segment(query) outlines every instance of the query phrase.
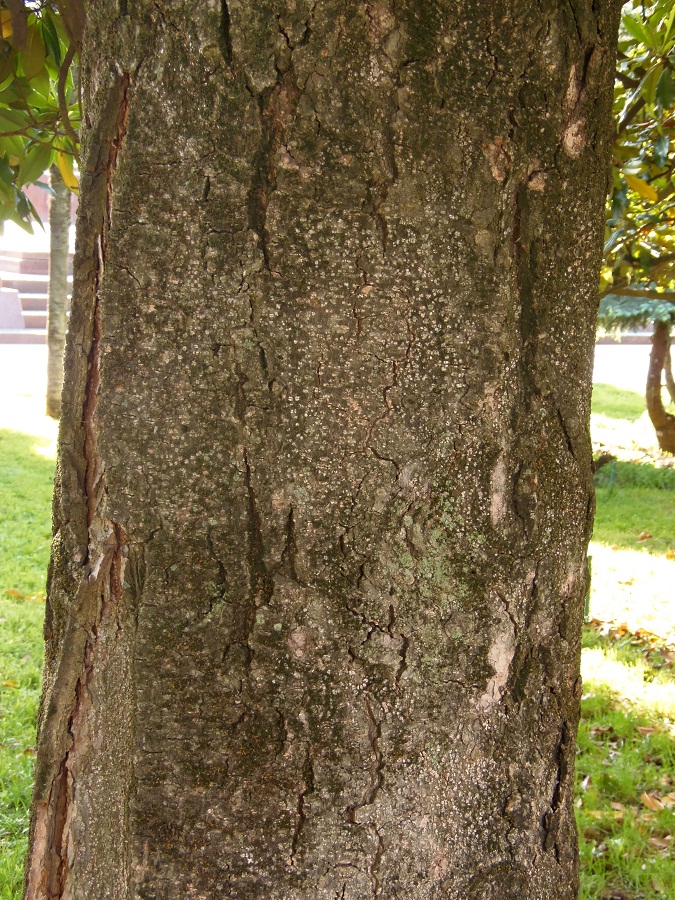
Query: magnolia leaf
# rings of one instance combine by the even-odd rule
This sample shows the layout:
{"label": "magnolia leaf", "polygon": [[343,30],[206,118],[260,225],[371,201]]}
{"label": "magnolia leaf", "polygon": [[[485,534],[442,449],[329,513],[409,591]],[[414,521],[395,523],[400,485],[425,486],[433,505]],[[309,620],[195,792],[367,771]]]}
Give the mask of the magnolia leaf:
{"label": "magnolia leaf", "polygon": [[670,142],[670,136],[667,134],[660,134],[654,142],[654,156],[656,164],[661,168],[664,167],[667,161]]}
{"label": "magnolia leaf", "polygon": [[46,51],[41,32],[38,26],[37,22],[33,21],[28,27],[25,48],[20,52],[19,57],[25,76],[30,79],[37,75],[44,68],[46,56]]}
{"label": "magnolia leaf", "polygon": [[78,189],[78,180],[73,171],[73,156],[60,150],[57,153],[57,164],[64,183],[72,193],[77,193]]}
{"label": "magnolia leaf", "polygon": [[44,144],[34,144],[28,151],[23,161],[21,162],[17,179],[20,184],[29,184],[38,180],[49,167],[53,152],[51,146]]}
{"label": "magnolia leaf", "polygon": [[663,110],[669,110],[675,100],[675,86],[670,68],[665,67],[659,79],[655,89],[655,96]]}
{"label": "magnolia leaf", "polygon": [[61,45],[53,18],[48,9],[44,9],[41,21],[43,39],[47,53],[55,65],[57,69],[60,67],[62,59]]}
{"label": "magnolia leaf", "polygon": [[635,175],[624,173],[624,177],[628,185],[640,195],[640,196],[653,202],[658,202],[658,196],[657,192],[652,185]]}
{"label": "magnolia leaf", "polygon": [[6,9],[0,10],[0,30],[2,38],[6,40],[12,35],[11,13]]}
{"label": "magnolia leaf", "polygon": [[654,812],[658,812],[663,810],[664,806],[659,798],[646,792],[643,792],[640,798],[643,804],[649,809]]}

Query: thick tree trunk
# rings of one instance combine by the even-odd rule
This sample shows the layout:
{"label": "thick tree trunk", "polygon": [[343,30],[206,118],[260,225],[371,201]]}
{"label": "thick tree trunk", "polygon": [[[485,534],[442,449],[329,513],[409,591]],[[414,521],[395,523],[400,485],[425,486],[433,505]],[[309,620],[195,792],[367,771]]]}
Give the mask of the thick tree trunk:
{"label": "thick tree trunk", "polygon": [[61,413],[61,398],[64,376],[63,371],[67,316],[68,275],[69,259],[69,232],[71,213],[71,193],[64,183],[57,166],[53,165],[50,170],[50,178],[53,195],[50,202],[49,218],[50,230],[50,250],[47,339],[48,347],[48,360],[46,410],[48,416],[58,419]]}
{"label": "thick tree trunk", "polygon": [[672,340],[670,332],[670,326],[668,326],[667,345],[664,360],[664,372],[665,382],[671,402],[675,403],[675,381],[673,377],[672,366]]}
{"label": "thick tree trunk", "polygon": [[580,692],[579,655],[593,505],[589,405],[618,4],[610,0],[550,2],[300,0],[188,4],[149,2],[92,5],[82,70],[88,118],[46,629],[47,654],[26,898],[116,898],[344,898],[574,898],[578,888],[572,781]]}
{"label": "thick tree trunk", "polygon": [[662,396],[662,375],[670,352],[669,343],[669,326],[666,322],[656,321],[654,325],[654,329],[646,389],[646,404],[648,413],[655,430],[660,449],[675,454],[675,416],[665,411]]}

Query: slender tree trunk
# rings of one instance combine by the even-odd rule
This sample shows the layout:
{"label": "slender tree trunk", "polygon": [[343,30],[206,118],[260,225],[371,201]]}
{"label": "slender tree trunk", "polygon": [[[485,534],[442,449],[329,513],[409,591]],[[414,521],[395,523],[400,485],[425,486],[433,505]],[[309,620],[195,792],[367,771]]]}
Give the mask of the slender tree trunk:
{"label": "slender tree trunk", "polygon": [[675,403],[675,380],[673,379],[672,364],[672,340],[670,330],[670,325],[668,325],[668,334],[666,351],[664,359],[664,367],[665,383],[672,403]]}
{"label": "slender tree trunk", "polygon": [[651,421],[655,429],[659,446],[661,450],[675,453],[675,416],[665,411],[662,398],[662,374],[666,365],[666,361],[669,357],[669,324],[657,320],[654,324],[654,329],[646,389],[646,406]]}
{"label": "slender tree trunk", "polygon": [[63,372],[67,316],[68,274],[69,260],[69,232],[71,213],[71,193],[64,183],[57,166],[53,165],[50,170],[50,178],[53,195],[51,199],[49,213],[50,235],[50,251],[47,336],[48,352],[48,362],[46,410],[48,416],[58,419],[61,413],[61,396],[64,376]]}
{"label": "slender tree trunk", "polygon": [[46,628],[47,647],[26,898],[85,900],[220,898],[279,900],[470,898],[573,900],[578,872],[572,793],[580,686],[579,659],[593,499],[588,422],[603,211],[609,155],[618,2],[339,1],[196,2],[92,3],[82,64],[86,117],[75,275]]}

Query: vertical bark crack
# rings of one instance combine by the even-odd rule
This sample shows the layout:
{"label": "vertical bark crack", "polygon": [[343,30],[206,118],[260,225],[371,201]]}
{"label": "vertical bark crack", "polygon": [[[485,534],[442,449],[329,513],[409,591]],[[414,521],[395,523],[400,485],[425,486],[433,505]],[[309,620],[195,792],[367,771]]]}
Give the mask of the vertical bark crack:
{"label": "vertical bark crack", "polygon": [[295,859],[303,830],[307,819],[305,808],[306,798],[315,791],[314,774],[311,742],[307,740],[306,751],[302,770],[303,784],[303,788],[298,796],[296,825],[294,831],[291,844],[291,852],[289,858],[289,868],[296,869]]}
{"label": "vertical bark crack", "polygon": [[231,21],[229,8],[227,0],[221,0],[221,12],[219,34],[219,38],[220,50],[224,60],[228,66],[232,66],[233,57],[233,53],[231,33]]}

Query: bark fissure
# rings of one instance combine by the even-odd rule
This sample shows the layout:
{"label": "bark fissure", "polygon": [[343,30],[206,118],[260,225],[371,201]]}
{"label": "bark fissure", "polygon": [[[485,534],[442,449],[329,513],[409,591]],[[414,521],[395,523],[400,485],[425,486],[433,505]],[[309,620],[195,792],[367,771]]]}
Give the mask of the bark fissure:
{"label": "bark fissure", "polygon": [[559,854],[557,841],[559,826],[560,812],[564,799],[564,793],[569,769],[568,754],[571,737],[571,732],[568,724],[565,720],[562,726],[560,738],[555,751],[555,762],[556,768],[555,781],[551,798],[550,807],[544,818],[544,828],[545,834],[543,846],[546,851],[552,851],[558,860]]}
{"label": "bark fissure", "polygon": [[260,121],[260,144],[253,161],[253,174],[248,196],[248,210],[249,226],[258,237],[258,245],[262,253],[266,268],[271,272],[269,237],[267,226],[267,211],[271,195],[276,190],[277,176],[277,157],[282,144],[285,131],[295,115],[295,110],[300,93],[291,61],[288,69],[284,72],[278,71],[277,83],[257,95]]}
{"label": "bark fissure", "polygon": [[315,791],[314,776],[314,770],[312,756],[312,746],[310,741],[307,741],[302,769],[303,787],[298,796],[296,812],[296,822],[291,844],[291,850],[289,858],[289,865],[291,869],[296,870],[296,856],[303,832],[307,819],[307,815],[305,811],[306,798]]}
{"label": "bark fissure", "polygon": [[227,0],[221,0],[221,11],[219,35],[220,50],[226,65],[231,66],[233,62],[233,51],[231,31],[231,23],[230,12]]}

